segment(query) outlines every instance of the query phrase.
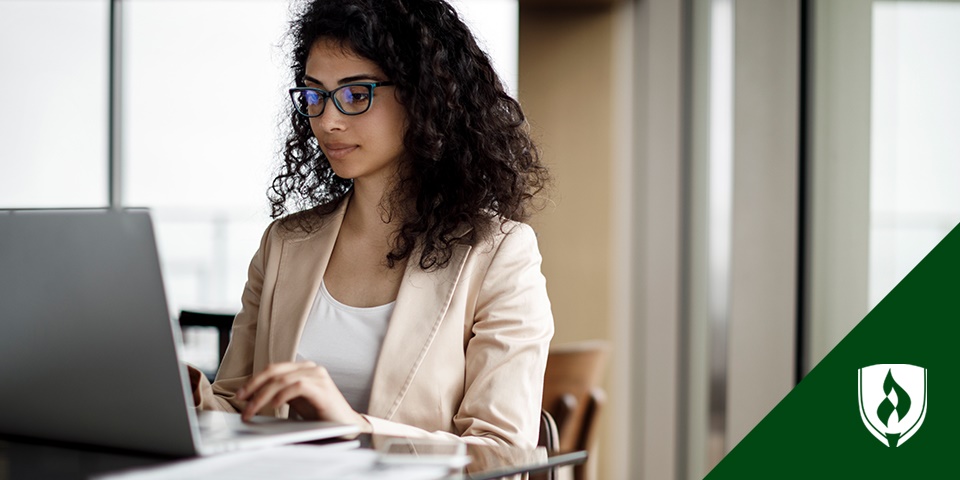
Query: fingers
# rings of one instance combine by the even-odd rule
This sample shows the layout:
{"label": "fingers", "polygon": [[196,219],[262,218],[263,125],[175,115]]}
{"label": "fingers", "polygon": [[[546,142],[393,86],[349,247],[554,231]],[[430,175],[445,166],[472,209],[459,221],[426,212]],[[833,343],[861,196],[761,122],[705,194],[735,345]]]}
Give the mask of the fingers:
{"label": "fingers", "polygon": [[[262,409],[269,406],[276,408],[299,396],[318,396],[319,388],[329,377],[325,369],[311,362],[278,364],[265,370],[249,381],[238,394],[239,398],[249,400],[242,414],[244,420],[248,420]],[[311,403],[316,403],[316,399],[312,399]]]}
{"label": "fingers", "polygon": [[290,362],[285,362],[271,365],[261,372],[255,375],[241,388],[236,393],[238,399],[242,400],[246,400],[255,392],[261,388],[263,384],[278,376],[300,369],[307,365],[316,366],[311,362],[302,362],[298,363]]}
{"label": "fingers", "polygon": [[291,378],[290,374],[286,374],[263,384],[260,389],[255,392],[246,405],[242,413],[243,420],[248,420],[266,406],[273,404],[277,392],[281,391],[291,385],[301,383],[302,380]]}
{"label": "fingers", "polygon": [[[305,398],[309,400],[318,396],[319,390],[315,384],[300,379],[278,390],[272,398],[268,405],[274,408],[278,408],[283,405],[288,403],[297,398]],[[316,407],[316,401],[310,401],[311,406]]]}
{"label": "fingers", "polygon": [[358,425],[364,431],[369,431],[371,427],[368,421],[353,409],[336,386],[326,369],[311,362],[274,364],[252,378],[238,393],[238,398],[248,401],[242,413],[243,420],[248,421],[260,410],[267,407],[277,408],[288,403],[302,418],[316,420],[325,420]]}

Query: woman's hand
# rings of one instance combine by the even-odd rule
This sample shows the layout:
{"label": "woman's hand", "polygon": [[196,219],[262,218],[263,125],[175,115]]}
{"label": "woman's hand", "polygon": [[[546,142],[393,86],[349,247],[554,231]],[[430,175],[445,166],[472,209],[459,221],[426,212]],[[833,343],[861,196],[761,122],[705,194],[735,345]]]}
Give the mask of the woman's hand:
{"label": "woman's hand", "polygon": [[237,399],[248,401],[242,413],[243,420],[248,420],[264,407],[277,408],[288,403],[294,411],[304,419],[329,421],[358,425],[364,433],[370,433],[371,427],[365,418],[352,409],[332,380],[325,368],[309,361],[279,363],[271,365],[263,371],[253,376],[237,393]]}
{"label": "woman's hand", "polygon": [[201,377],[205,375],[198,369],[190,365],[186,365],[188,370],[188,374],[191,386],[194,406],[199,406],[201,402],[201,395],[200,393]]}

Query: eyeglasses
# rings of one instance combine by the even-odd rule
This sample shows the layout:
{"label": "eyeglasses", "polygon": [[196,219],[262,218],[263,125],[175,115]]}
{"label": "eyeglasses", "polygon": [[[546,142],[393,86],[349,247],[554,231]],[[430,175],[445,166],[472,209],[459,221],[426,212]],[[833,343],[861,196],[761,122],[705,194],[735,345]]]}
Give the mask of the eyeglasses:
{"label": "eyeglasses", "polygon": [[334,104],[339,111],[345,115],[358,115],[368,111],[372,103],[374,90],[376,87],[391,86],[394,82],[382,81],[383,82],[359,83],[354,83],[343,85],[331,91],[308,87],[296,87],[289,90],[290,97],[298,113],[309,118],[320,116],[324,112],[327,99],[332,97]]}

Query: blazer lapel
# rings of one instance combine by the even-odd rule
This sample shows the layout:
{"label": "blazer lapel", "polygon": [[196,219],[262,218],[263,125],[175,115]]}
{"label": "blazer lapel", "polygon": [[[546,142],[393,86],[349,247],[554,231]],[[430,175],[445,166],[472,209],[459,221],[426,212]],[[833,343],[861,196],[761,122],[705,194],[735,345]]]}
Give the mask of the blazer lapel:
{"label": "blazer lapel", "polygon": [[301,334],[305,325],[333,250],[347,205],[349,201],[349,197],[341,201],[339,208],[331,214],[319,230],[302,238],[292,238],[283,242],[270,320],[268,357],[270,363],[294,361]]}
{"label": "blazer lapel", "polygon": [[368,411],[372,416],[389,419],[394,415],[435,336],[449,306],[464,264],[471,247],[466,245],[457,245],[447,266],[439,271],[425,272],[418,265],[419,254],[416,250],[410,256],[376,366]]}

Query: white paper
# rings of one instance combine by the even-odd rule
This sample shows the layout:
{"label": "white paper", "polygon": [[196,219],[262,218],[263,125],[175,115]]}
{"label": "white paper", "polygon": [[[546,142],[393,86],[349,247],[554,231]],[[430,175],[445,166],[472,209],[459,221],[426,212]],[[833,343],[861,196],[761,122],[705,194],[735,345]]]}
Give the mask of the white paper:
{"label": "white paper", "polygon": [[382,465],[377,462],[378,455],[374,450],[356,448],[356,442],[346,442],[353,449],[347,449],[339,445],[293,445],[257,450],[231,453],[172,462],[167,464],[97,477],[100,480],[260,480],[264,479],[277,480],[293,479],[302,480],[348,480],[371,479],[410,480],[428,480],[444,478],[450,473],[446,467],[431,465]]}

